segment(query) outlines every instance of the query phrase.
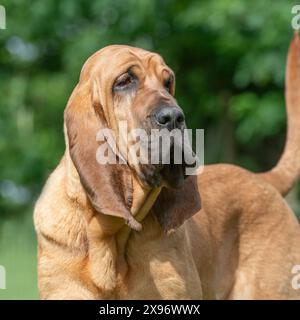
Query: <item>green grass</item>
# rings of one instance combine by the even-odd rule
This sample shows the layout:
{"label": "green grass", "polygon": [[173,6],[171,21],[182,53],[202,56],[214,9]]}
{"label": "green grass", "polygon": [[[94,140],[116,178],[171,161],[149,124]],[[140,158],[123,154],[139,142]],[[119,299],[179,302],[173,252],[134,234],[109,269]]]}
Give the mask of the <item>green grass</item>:
{"label": "green grass", "polygon": [[36,240],[32,217],[32,211],[28,211],[24,216],[16,219],[8,219],[0,223],[0,265],[4,266],[6,273],[6,290],[0,289],[0,300],[7,299],[38,299],[36,266]]}

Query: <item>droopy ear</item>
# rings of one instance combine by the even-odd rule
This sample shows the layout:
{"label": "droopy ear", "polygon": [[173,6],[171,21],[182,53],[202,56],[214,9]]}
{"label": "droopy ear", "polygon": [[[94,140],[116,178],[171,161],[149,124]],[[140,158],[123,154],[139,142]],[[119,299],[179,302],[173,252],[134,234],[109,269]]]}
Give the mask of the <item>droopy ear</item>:
{"label": "droopy ear", "polygon": [[177,228],[184,223],[184,221],[188,219],[201,210],[201,201],[197,183],[197,176],[191,175],[186,178],[183,187],[175,190],[171,189],[164,188],[161,192],[153,207],[153,211],[163,229],[166,233],[171,230]]}
{"label": "droopy ear", "polygon": [[103,142],[96,141],[96,135],[99,130],[107,127],[107,123],[104,110],[101,105],[100,99],[95,89],[95,85],[91,80],[84,83],[79,83],[73,93],[65,110],[64,116],[66,125],[70,156],[78,172],[82,184],[94,208],[100,213],[124,218],[127,224],[132,228],[136,230],[140,230],[141,226],[133,217],[130,211],[132,203],[132,181],[129,167],[125,164],[99,164],[96,158],[97,149]]}

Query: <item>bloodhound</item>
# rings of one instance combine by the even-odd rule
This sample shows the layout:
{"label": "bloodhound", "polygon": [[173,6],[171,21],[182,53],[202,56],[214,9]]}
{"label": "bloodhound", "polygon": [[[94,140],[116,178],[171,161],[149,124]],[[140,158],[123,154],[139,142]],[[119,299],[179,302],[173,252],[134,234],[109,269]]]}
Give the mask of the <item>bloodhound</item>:
{"label": "bloodhound", "polygon": [[[115,45],[106,47],[92,55],[83,66],[79,81],[70,98],[64,113],[66,151],[59,164],[49,178],[35,208],[34,218],[38,241],[38,280],[41,299],[271,299],[300,299],[300,293],[295,266],[300,265],[300,231],[297,219],[283,198],[298,178],[300,166],[300,41],[296,35],[289,49],[286,78],[286,97],[288,116],[288,131],[286,147],[278,164],[269,172],[256,174],[235,166],[225,164],[205,166],[201,174],[185,176],[185,164],[138,164],[129,158],[115,163],[98,163],[96,152],[103,143],[97,139],[97,132],[101,129],[110,128],[116,135],[120,133],[118,122],[127,121],[128,129],[141,128],[146,130],[167,128],[183,130],[185,126],[184,114],[174,98],[175,75],[158,54],[129,46]],[[126,148],[122,140],[118,142],[117,151],[120,158]]]}

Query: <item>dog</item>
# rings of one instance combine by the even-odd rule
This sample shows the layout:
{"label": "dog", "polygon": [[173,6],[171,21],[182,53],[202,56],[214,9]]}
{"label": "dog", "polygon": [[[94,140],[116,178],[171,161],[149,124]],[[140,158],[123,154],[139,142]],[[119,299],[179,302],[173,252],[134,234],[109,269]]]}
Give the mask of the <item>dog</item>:
{"label": "dog", "polygon": [[[300,229],[296,217],[283,198],[298,179],[300,170],[300,39],[295,35],[289,49],[286,72],[286,99],[288,118],[288,131],[285,149],[277,165],[271,171],[256,174],[234,165],[222,164],[205,166],[201,174],[185,176],[184,171],[185,165],[137,164],[130,158],[115,164],[99,164],[96,158],[97,149],[103,144],[95,138],[99,129],[111,129],[115,134],[119,133],[118,122],[127,121],[129,128],[158,129],[185,129],[184,114],[174,97],[175,85],[175,75],[159,55],[134,47],[119,45],[105,47],[90,57],[83,66],[79,81],[72,94],[64,112],[64,126],[66,150],[58,166],[50,176],[35,206],[34,220],[38,241],[38,285],[41,299],[300,299],[300,291],[293,287],[293,267],[300,264]],[[120,158],[126,148],[120,141],[118,148]]]}

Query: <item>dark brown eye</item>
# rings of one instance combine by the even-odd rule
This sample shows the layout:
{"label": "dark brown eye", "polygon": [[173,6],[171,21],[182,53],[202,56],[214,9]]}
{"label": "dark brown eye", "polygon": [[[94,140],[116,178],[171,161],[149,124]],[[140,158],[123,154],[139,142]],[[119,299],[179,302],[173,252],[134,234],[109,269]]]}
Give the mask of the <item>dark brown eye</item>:
{"label": "dark brown eye", "polygon": [[113,87],[115,91],[116,90],[125,90],[133,87],[137,82],[137,78],[132,74],[128,72],[126,72],[126,73],[117,78]]}
{"label": "dark brown eye", "polygon": [[172,85],[173,81],[173,77],[171,76],[167,78],[164,82],[164,86],[168,92],[171,92]]}

